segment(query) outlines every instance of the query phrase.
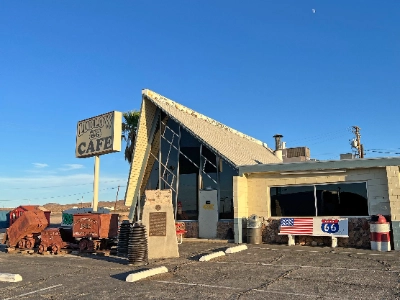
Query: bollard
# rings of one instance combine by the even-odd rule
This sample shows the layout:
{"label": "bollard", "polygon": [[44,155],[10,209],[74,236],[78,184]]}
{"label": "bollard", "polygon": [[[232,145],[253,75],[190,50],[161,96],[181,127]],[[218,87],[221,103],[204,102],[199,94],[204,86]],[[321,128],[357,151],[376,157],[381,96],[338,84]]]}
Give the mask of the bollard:
{"label": "bollard", "polygon": [[391,251],[390,238],[390,223],[386,221],[385,217],[379,214],[378,213],[378,217],[377,221],[373,222],[370,223],[370,227],[371,235],[370,233],[371,241],[371,250],[384,251]]}

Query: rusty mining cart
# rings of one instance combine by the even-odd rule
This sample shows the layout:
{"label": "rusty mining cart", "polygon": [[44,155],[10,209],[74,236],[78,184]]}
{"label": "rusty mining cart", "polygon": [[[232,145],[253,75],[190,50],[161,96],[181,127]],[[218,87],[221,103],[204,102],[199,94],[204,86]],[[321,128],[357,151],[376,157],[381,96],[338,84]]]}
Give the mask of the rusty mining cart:
{"label": "rusty mining cart", "polygon": [[116,244],[118,235],[118,214],[86,213],[88,214],[74,214],[73,219],[72,234],[75,239],[79,240],[79,250],[82,252],[92,252],[98,250],[110,249],[112,245]]}
{"label": "rusty mining cart", "polygon": [[39,236],[42,231],[49,225],[45,215],[43,211],[39,210],[25,211],[6,231],[5,237],[3,241],[9,248],[32,249],[39,243]]}
{"label": "rusty mining cart", "polygon": [[118,214],[91,213],[81,214],[75,214],[73,217],[73,224],[72,228],[47,228],[49,224],[43,211],[39,210],[34,210],[25,212],[7,229],[3,243],[9,247],[8,252],[10,253],[17,249],[25,251],[26,250],[33,251],[37,247],[38,254],[44,254],[49,252],[53,254],[60,254],[62,249],[78,249],[82,252],[94,252],[97,250],[109,250],[117,244],[118,232]]}
{"label": "rusty mining cart", "polygon": [[40,244],[37,251],[39,254],[43,254],[48,251],[53,254],[57,254],[61,252],[61,249],[65,249],[68,248],[73,249],[77,248],[76,242],[72,235],[72,230],[68,228],[48,228],[41,232],[40,237]]}

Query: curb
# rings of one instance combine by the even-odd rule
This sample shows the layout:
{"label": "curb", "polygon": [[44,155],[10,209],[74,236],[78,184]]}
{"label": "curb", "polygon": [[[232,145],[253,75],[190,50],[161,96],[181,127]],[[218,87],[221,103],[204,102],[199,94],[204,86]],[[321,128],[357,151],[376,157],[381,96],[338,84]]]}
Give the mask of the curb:
{"label": "curb", "polygon": [[220,251],[213,253],[200,257],[199,261],[208,261],[214,258],[222,256],[225,256],[225,253],[221,251]]}
{"label": "curb", "polygon": [[7,282],[18,282],[22,281],[22,276],[19,274],[1,273],[0,274],[0,281]]}
{"label": "curb", "polygon": [[168,272],[168,269],[164,266],[160,267],[159,267],[142,271],[140,272],[129,274],[126,278],[126,282],[133,282],[152,276],[159,274],[166,273]]}
{"label": "curb", "polygon": [[226,249],[225,253],[228,254],[239,252],[245,250],[249,249],[248,248],[247,245],[240,245],[238,246],[231,247],[227,249]]}

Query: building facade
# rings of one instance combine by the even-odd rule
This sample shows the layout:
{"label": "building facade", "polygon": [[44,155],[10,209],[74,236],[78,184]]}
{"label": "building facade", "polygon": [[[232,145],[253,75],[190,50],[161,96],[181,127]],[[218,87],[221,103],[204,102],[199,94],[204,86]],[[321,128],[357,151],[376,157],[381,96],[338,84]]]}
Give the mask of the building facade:
{"label": "building facade", "polygon": [[[263,241],[270,243],[287,243],[287,236],[278,236],[279,221],[281,217],[346,217],[349,221],[349,238],[339,238],[339,245],[345,246],[369,248],[370,238],[369,225],[370,215],[383,214],[388,219],[394,221],[400,219],[400,178],[399,172],[400,158],[375,158],[373,159],[355,159],[331,161],[318,161],[250,166],[243,166],[239,168],[239,176],[234,178],[234,185],[235,225],[235,239],[238,243],[242,242],[245,232],[242,225],[244,219],[253,214],[264,217]],[[320,244],[330,244],[329,240],[325,238],[298,237],[298,243],[303,244],[309,244],[313,242]]]}
{"label": "building facade", "polygon": [[[267,243],[287,243],[287,236],[278,235],[281,217],[344,217],[348,219],[348,238],[339,238],[339,246],[361,247],[369,248],[370,242],[369,222],[372,215],[382,214],[392,221],[400,221],[400,158],[350,159],[331,161],[312,161],[307,147],[289,148],[282,147],[278,138],[274,151],[262,142],[244,134],[149,90],[143,90],[141,112],[135,145],[135,150],[125,194],[125,204],[131,207],[129,220],[140,220],[146,190],[171,189],[172,193],[175,223],[187,231],[186,237],[234,239],[236,243],[246,242],[246,220],[254,214],[263,218],[263,241]],[[330,238],[302,236],[296,238],[299,244],[330,245]]]}
{"label": "building facade", "polygon": [[131,206],[130,219],[140,219],[140,211],[144,201],[145,190],[168,189],[172,190],[175,218],[187,232],[186,237],[223,238],[233,237],[233,222],[234,218],[233,195],[233,178],[238,175],[239,166],[282,162],[266,144],[242,133],[149,90],[143,90],[141,112],[138,129],[133,162],[131,166],[125,198],[126,205]]}

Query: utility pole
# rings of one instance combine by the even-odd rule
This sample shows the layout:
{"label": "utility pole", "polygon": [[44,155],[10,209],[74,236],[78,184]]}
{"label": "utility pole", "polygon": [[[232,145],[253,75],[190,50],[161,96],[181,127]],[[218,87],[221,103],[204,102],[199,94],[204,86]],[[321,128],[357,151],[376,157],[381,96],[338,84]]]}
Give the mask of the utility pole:
{"label": "utility pole", "polygon": [[355,141],[356,143],[352,146],[357,149],[357,154],[359,158],[364,158],[364,151],[363,146],[361,143],[361,137],[360,130],[362,129],[357,126],[352,126],[352,131],[356,138],[355,137]]}
{"label": "utility pole", "polygon": [[114,206],[114,211],[116,211],[118,199],[118,195],[120,187],[118,184],[118,187],[116,195],[116,200]]}

